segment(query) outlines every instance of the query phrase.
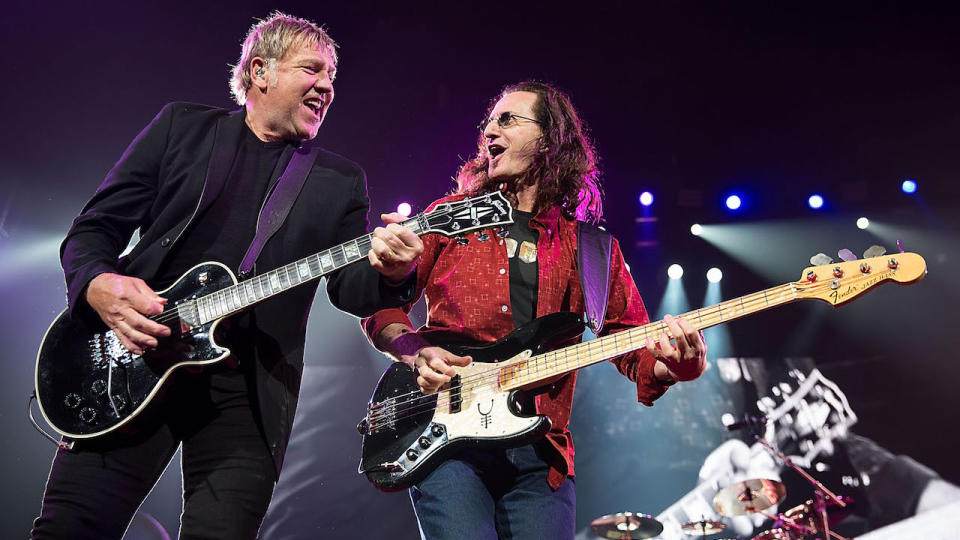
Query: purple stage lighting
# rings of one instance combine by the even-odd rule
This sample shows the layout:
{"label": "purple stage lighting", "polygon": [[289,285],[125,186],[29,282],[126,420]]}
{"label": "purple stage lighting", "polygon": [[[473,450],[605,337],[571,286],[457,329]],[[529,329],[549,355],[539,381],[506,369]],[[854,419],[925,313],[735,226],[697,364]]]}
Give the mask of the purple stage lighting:
{"label": "purple stage lighting", "polygon": [[644,191],[639,197],[639,202],[644,206],[650,206],[653,202],[654,198],[652,194],[648,191]]}
{"label": "purple stage lighting", "polygon": [[410,203],[403,202],[398,205],[397,210],[398,213],[405,217],[407,217],[411,214],[412,210]]}
{"label": "purple stage lighting", "polygon": [[915,193],[917,189],[917,182],[911,179],[907,179],[902,182],[901,190],[905,193],[910,194]]}
{"label": "purple stage lighting", "polygon": [[824,200],[822,196],[818,194],[812,194],[808,199],[808,206],[812,209],[819,209],[824,205]]}

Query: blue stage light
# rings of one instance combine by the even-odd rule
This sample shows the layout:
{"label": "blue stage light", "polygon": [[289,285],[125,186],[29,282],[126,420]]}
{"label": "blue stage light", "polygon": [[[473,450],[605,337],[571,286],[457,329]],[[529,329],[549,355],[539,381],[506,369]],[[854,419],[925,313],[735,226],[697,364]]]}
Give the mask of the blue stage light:
{"label": "blue stage light", "polygon": [[725,203],[728,209],[733,210],[737,210],[741,207],[742,203],[741,197],[735,194],[734,194],[727,197]]}
{"label": "blue stage light", "polygon": [[654,198],[652,194],[648,191],[644,191],[639,197],[639,202],[644,206],[650,206],[653,202]]}
{"label": "blue stage light", "polygon": [[903,192],[910,194],[915,193],[917,189],[917,182],[911,179],[903,180],[901,188]]}
{"label": "blue stage light", "polygon": [[822,196],[818,194],[812,194],[808,199],[808,204],[811,209],[819,209],[824,205],[824,200]]}

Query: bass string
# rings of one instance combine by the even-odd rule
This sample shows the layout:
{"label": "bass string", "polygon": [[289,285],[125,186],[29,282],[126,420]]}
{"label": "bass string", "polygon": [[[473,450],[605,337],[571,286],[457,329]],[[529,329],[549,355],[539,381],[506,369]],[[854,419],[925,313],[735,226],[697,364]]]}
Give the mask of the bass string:
{"label": "bass string", "polygon": [[[420,403],[393,411],[406,415],[383,420],[387,421],[397,421],[448,405],[452,399],[452,390],[459,389],[461,393],[469,392],[488,382],[492,373],[497,373],[498,380],[500,371],[512,367],[497,364],[497,367],[479,372],[461,380],[460,384],[439,392],[436,404],[426,403]],[[619,351],[615,345],[615,340],[630,331],[615,334],[574,346],[567,349],[588,348],[599,348],[601,353],[606,349],[614,348],[614,353]],[[721,304],[697,310],[700,314],[701,325],[704,318],[708,320],[707,326],[712,326],[723,321]],[[755,308],[762,304],[770,304],[765,294],[768,290],[744,296],[749,299],[739,303],[746,310]],[[643,326],[643,331],[635,334],[626,336],[629,341],[633,341],[638,337],[644,339],[652,333],[662,333],[666,326],[662,321]],[[829,282],[820,282],[812,284],[801,283],[790,283],[770,289],[770,291],[782,288],[792,288],[800,286],[816,292],[830,287]],[[396,397],[409,398],[398,403],[401,405],[407,405],[421,400],[428,395],[416,390]],[[551,372],[555,370],[555,366],[537,366],[535,372]],[[482,398],[497,394],[500,390],[495,388],[493,391],[480,394],[476,397]],[[562,358],[563,364],[568,365],[570,360],[570,354],[566,352]],[[853,281],[861,281],[870,277],[865,275],[858,275]],[[530,359],[537,363],[537,358],[560,351],[553,351]],[[640,350],[646,346],[640,346],[630,350]]]}

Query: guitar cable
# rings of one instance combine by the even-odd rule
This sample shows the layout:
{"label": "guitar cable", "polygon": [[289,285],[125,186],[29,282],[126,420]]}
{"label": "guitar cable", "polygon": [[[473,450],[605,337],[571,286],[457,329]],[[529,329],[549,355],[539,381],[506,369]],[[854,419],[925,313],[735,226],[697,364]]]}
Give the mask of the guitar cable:
{"label": "guitar cable", "polygon": [[34,417],[32,407],[32,403],[36,398],[36,391],[35,389],[31,391],[28,402],[28,418],[38,432],[56,445],[59,449],[66,450],[72,450],[76,441],[71,441],[66,442],[62,439],[58,441],[55,437],[51,435],[40,426]]}

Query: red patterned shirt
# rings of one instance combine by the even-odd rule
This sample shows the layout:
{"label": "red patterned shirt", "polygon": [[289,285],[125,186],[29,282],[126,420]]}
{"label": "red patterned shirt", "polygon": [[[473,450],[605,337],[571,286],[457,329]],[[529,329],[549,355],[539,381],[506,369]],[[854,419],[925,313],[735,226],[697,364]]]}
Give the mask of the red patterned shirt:
{"label": "red patterned shirt", "polygon": [[[416,298],[426,294],[428,313],[427,324],[417,332],[429,341],[432,334],[454,335],[481,343],[496,341],[515,330],[510,299],[509,262],[505,242],[492,231],[484,231],[490,239],[480,242],[477,233],[470,233],[466,244],[459,243],[454,239],[432,234],[423,236],[424,250],[418,267]],[[584,302],[576,264],[576,222],[562,217],[559,207],[550,207],[530,220],[530,227],[538,232],[537,254],[539,287],[536,308],[538,317],[555,312],[584,313]],[[548,415],[553,424],[547,438],[554,450],[548,481],[556,489],[568,475],[574,476],[574,450],[568,426],[577,374],[575,370],[561,379],[549,391],[536,396],[537,413]],[[602,335],[649,323],[644,305],[623,260],[618,242],[613,239],[609,300]],[[653,374],[655,359],[644,348],[611,360],[625,376],[637,383],[638,401],[649,406],[666,391],[666,387],[657,382]],[[389,324],[398,322],[412,327],[408,314],[412,303],[406,307],[382,310],[360,322],[370,340]],[[451,196],[435,202],[431,207],[464,197]]]}

